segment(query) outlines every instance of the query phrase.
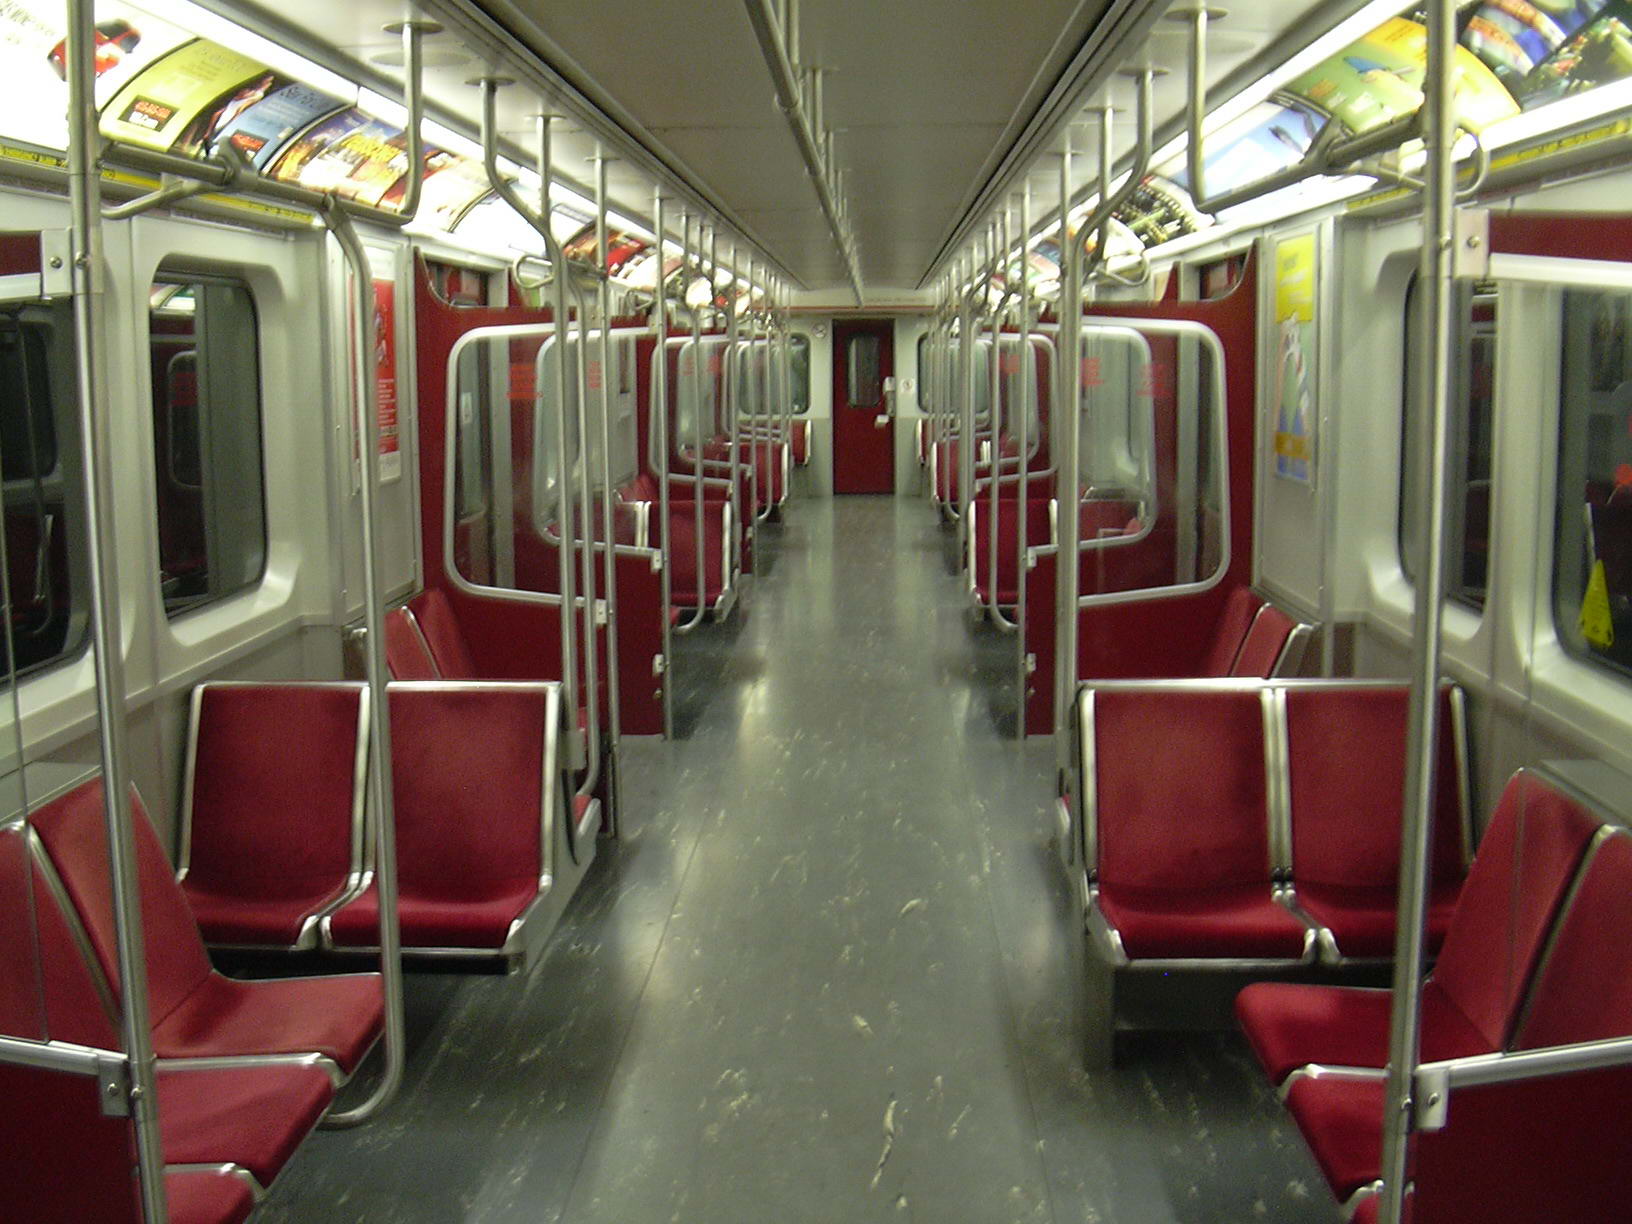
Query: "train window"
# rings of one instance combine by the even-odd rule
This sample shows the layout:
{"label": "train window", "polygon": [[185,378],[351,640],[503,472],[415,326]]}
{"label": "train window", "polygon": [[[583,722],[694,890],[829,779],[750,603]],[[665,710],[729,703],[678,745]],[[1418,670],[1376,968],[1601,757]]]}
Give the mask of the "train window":
{"label": "train window", "polygon": [[919,391],[918,398],[920,411],[926,413],[932,411],[934,390],[933,375],[933,360],[929,334],[925,333],[918,338],[916,349],[916,364]]}
{"label": "train window", "polygon": [[[1488,566],[1496,338],[1498,297],[1495,283],[1484,282],[1459,287],[1459,305],[1453,308],[1458,331],[1452,347],[1467,358],[1457,366],[1453,393],[1453,461],[1447,529],[1453,552],[1447,575],[1447,597],[1477,611],[1484,607]],[[1421,483],[1427,477],[1421,447],[1414,443],[1421,426],[1417,313],[1420,301],[1414,278],[1407,295],[1407,327],[1404,414],[1402,433],[1399,524],[1399,547],[1403,571],[1413,580],[1418,571],[1416,507],[1420,504]]]}
{"label": "train window", "polygon": [[0,468],[4,489],[5,580],[9,599],[9,632],[0,636],[0,668],[13,657],[18,675],[39,670],[78,653],[86,641],[88,577],[83,568],[84,549],[81,481],[74,444],[77,437],[73,323],[70,303],[12,303],[0,315]]}
{"label": "train window", "polygon": [[246,284],[221,277],[161,271],[150,292],[149,334],[161,591],[167,616],[172,618],[256,585],[265,571],[266,543],[257,316],[251,294]]}
{"label": "train window", "polygon": [[879,336],[864,333],[851,336],[847,342],[848,387],[853,407],[859,408],[877,407],[882,405],[883,387],[880,360],[881,349]]}
{"label": "train window", "polygon": [[789,369],[792,399],[790,410],[793,415],[807,415],[810,404],[810,340],[805,334],[793,334],[789,343]]}
{"label": "train window", "polygon": [[1554,611],[1557,632],[1571,653],[1603,663],[1626,675],[1632,675],[1632,431],[1632,293],[1570,290],[1564,293],[1559,459],[1555,510]]}
{"label": "train window", "polygon": [[1240,282],[1245,273],[1247,258],[1246,253],[1237,253],[1201,265],[1199,272],[1199,295],[1201,300],[1215,300],[1228,296]]}

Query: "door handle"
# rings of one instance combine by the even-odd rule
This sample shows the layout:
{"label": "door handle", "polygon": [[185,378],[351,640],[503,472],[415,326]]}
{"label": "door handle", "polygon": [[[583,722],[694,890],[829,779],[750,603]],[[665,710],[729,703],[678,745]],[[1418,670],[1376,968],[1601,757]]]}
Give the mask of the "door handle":
{"label": "door handle", "polygon": [[875,416],[873,424],[876,429],[881,429],[885,427],[893,417],[888,413]]}

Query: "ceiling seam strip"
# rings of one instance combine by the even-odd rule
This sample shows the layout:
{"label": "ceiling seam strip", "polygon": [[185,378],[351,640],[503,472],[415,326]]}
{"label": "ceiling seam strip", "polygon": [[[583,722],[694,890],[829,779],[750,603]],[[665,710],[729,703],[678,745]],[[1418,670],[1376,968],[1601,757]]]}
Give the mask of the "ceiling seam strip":
{"label": "ceiling seam strip", "polygon": [[965,242],[974,226],[978,225],[1010,189],[1017,176],[1074,118],[1084,96],[1101,85],[1127,53],[1129,43],[1142,40],[1168,6],[1168,0],[1119,0],[1113,12],[1100,20],[1035,113],[984,184],[966,204],[919,281],[919,289],[928,286],[950,256]]}
{"label": "ceiling seam strip", "polygon": [[590,98],[551,64],[545,55],[552,50],[569,59],[534,21],[505,0],[489,0],[488,7],[507,14],[513,23],[545,46],[536,49],[492,14],[468,0],[420,0],[420,8],[437,13],[449,27],[457,26],[470,41],[487,44],[496,60],[527,77],[534,87],[571,111],[572,116],[601,138],[623,146],[652,178],[679,194],[680,199],[723,220],[743,246],[772,266],[786,281],[801,288],[809,287],[773,254],[766,243],[676,155],[609,95],[600,100]]}
{"label": "ceiling seam strip", "polygon": [[848,242],[810,121],[780,27],[767,0],[745,0],[749,19],[759,43],[781,107],[791,130],[846,271],[858,308],[864,300],[854,245]]}

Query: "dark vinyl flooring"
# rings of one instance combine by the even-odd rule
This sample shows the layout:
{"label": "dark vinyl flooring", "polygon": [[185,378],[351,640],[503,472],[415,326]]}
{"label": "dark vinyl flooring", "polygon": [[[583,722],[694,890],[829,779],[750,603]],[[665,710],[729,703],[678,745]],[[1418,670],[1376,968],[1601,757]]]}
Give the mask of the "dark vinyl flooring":
{"label": "dark vinyl flooring", "polygon": [[1118,1069],[1090,1076],[1081,1069],[1080,944],[1051,842],[1052,747],[1010,739],[1013,640],[969,628],[944,533],[921,499],[803,499],[765,533],[763,566],[732,623],[705,627],[677,647],[676,741],[627,743],[623,761],[623,836],[597,862],[543,960],[527,978],[409,975],[410,1050],[405,1089],[383,1117],[356,1131],[315,1134],[259,1211],[257,1223],[510,1221],[624,1224],[909,1221],[1138,1223],[1336,1220],[1320,1178],[1235,1035],[1148,1035],[1126,1043]]}

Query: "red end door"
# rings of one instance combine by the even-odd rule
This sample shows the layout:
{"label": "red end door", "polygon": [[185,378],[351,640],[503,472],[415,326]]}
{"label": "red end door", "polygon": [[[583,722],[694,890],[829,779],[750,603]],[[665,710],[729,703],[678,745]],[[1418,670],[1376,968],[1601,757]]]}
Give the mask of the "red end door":
{"label": "red end door", "polygon": [[895,422],[891,413],[893,397],[886,390],[893,387],[894,326],[887,320],[837,322],[834,328],[833,389],[834,493],[894,493]]}

